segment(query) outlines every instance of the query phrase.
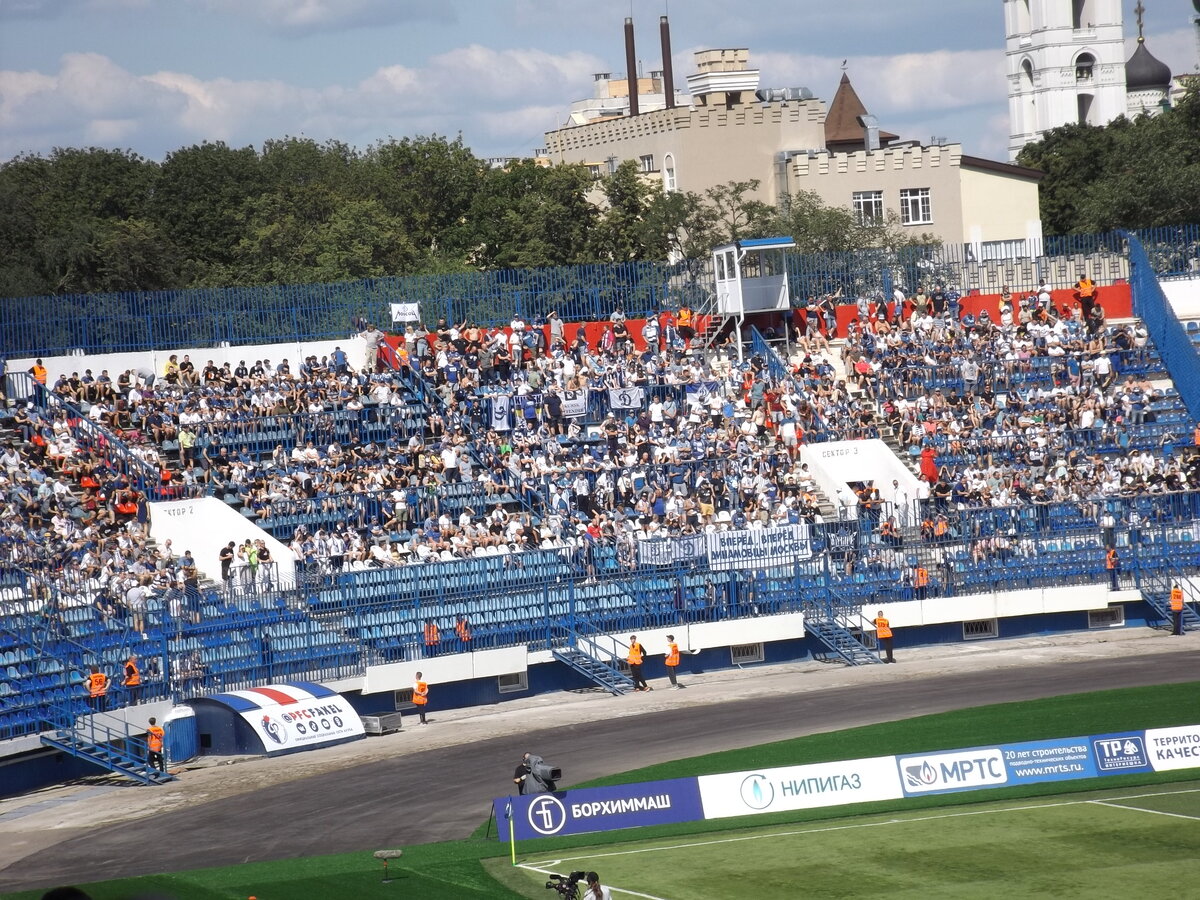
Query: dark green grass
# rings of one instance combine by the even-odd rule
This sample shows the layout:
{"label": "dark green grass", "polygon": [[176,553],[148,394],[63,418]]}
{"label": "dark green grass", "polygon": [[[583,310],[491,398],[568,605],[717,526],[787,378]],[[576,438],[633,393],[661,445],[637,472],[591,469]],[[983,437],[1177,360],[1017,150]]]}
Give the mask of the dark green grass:
{"label": "dark green grass", "polygon": [[[828,733],[676,761],[590,782],[589,786],[674,778],[720,772],[1052,738],[1195,723],[1200,717],[1200,681],[1186,684],[1116,690],[989,706]],[[262,900],[284,900],[310,898],[415,897],[437,900],[474,897],[509,898],[522,896],[490,879],[480,861],[509,854],[507,845],[483,837],[484,825],[469,840],[407,847],[404,857],[391,866],[395,882],[381,885],[382,866],[366,852],[245,865],[113,881],[86,887],[96,900],[152,895],[201,900],[255,896]],[[692,834],[701,834],[906,810],[986,802],[1180,781],[1195,774],[1195,772],[1140,774],[882,802],[824,810],[809,810],[574,837],[523,842],[518,848],[523,859],[545,856],[557,850]],[[35,900],[41,891],[4,895],[12,900]]]}
{"label": "dark green grass", "polygon": [[[1200,883],[1200,856],[1183,849],[1200,846],[1200,781],[1163,786],[1166,795],[1140,796],[1154,789],[1110,790],[1041,802],[1022,800],[836,820],[819,824],[725,831],[716,834],[580,848],[557,860],[528,860],[529,866],[560,871],[596,869],[610,886],[636,890],[656,897],[695,900],[736,900],[743,897],[789,897],[802,885],[804,897],[928,897],[989,900],[996,897],[1174,897],[1183,885]],[[545,875],[521,868],[494,872],[498,879],[536,898]],[[1174,818],[1154,813],[1169,812],[1190,818]],[[1112,799],[1119,807],[1094,802]]]}

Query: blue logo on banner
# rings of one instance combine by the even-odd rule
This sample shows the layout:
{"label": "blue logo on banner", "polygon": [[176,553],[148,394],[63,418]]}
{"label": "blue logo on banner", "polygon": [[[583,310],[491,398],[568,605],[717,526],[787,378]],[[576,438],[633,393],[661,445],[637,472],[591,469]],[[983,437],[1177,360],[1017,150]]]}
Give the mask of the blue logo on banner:
{"label": "blue logo on banner", "polygon": [[[650,825],[695,821],[704,819],[697,778],[664,781],[496,799],[493,804],[498,814],[510,807],[515,837],[522,840],[539,837],[576,834]],[[501,830],[500,838],[505,841],[508,836]]]}
{"label": "blue logo on banner", "polygon": [[1151,768],[1145,746],[1143,732],[1112,734],[1093,737],[1091,741],[1097,768],[1103,774],[1150,771]]}

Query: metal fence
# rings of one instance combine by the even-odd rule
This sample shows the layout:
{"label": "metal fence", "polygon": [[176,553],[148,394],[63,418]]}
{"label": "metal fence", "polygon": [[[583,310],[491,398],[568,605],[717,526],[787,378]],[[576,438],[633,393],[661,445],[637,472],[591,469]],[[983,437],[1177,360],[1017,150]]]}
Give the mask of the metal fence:
{"label": "metal fence", "polygon": [[1144,241],[1137,235],[1127,234],[1128,241],[1134,313],[1145,322],[1146,327],[1171,377],[1193,420],[1200,420],[1200,347],[1191,341],[1188,333],[1175,314],[1160,285],[1155,263]]}
{"label": "metal fence", "polygon": [[[204,288],[171,291],[9,298],[0,303],[0,352],[9,357],[128,352],[344,338],[354,332],[356,319],[389,320],[391,302],[417,302],[425,322],[474,320],[480,324],[505,324],[515,316],[534,322],[554,309],[567,321],[601,320],[620,305],[631,318],[678,305],[684,299],[699,309],[713,288],[709,260],[694,260],[674,264],[647,262],[384,278],[332,284]],[[1070,287],[1082,269],[1104,284],[1129,277],[1123,232],[987,244],[960,244],[816,254],[790,254],[787,259],[793,299],[842,290],[844,297],[940,283],[968,291],[995,292],[1006,284],[1015,291],[1033,290],[1043,278],[1054,288]],[[1200,226],[1192,225],[1136,232],[1154,269],[1162,276],[1195,273],[1200,265]]]}

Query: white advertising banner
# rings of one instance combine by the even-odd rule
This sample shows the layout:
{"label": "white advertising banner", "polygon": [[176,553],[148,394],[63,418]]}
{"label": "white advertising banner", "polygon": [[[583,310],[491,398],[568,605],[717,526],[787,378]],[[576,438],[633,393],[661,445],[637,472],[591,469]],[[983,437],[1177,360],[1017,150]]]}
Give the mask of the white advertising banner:
{"label": "white advertising banner", "polygon": [[998,786],[1008,782],[1008,772],[1002,751],[998,748],[977,749],[899,757],[897,761],[903,776],[904,786],[909,795],[927,793],[956,791]]}
{"label": "white advertising banner", "polygon": [[1200,768],[1200,725],[1167,728],[1149,729],[1145,731],[1146,745],[1150,764],[1155,771],[1161,771],[1192,768]]}
{"label": "white advertising banner", "polygon": [[707,535],[708,555],[711,569],[769,568],[773,566],[786,565],[797,559],[807,559],[813,555],[807,525],[789,525],[774,528],[716,532]]}
{"label": "white advertising banner", "polygon": [[391,303],[391,317],[393,322],[412,322],[419,321],[419,303],[407,302],[405,303]]}
{"label": "white advertising banner", "polygon": [[709,819],[899,799],[903,794],[894,756],[834,762],[698,777],[705,818]]}
{"label": "white advertising banner", "polygon": [[266,754],[271,755],[313,748],[365,737],[364,725],[357,712],[340,694],[325,686],[307,682],[275,684],[217,694],[209,698],[232,708],[250,725],[261,740]]}

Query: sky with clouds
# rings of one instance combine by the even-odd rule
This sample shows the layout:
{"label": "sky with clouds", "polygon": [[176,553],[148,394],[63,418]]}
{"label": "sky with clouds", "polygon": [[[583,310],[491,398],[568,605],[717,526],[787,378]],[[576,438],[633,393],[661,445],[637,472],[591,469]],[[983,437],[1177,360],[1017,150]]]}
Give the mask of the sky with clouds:
{"label": "sky with clouds", "polygon": [[[623,18],[634,11],[639,58],[645,71],[660,68],[657,16],[670,12],[677,85],[692,71],[691,53],[707,47],[748,47],[765,87],[806,86],[827,101],[836,87],[843,58],[860,97],[885,128],[909,138],[961,140],[968,152],[1004,160],[1008,134],[1002,4],[997,0],[844,0],[816,3],[811,0],[674,0],[600,0],[0,0],[0,160],[62,146],[126,147],[155,160],[176,148],[212,139],[241,147],[288,135],[340,140],[363,148],[381,139],[435,133],[462,138],[480,156],[527,155],[543,144],[543,133],[564,121],[570,102],[590,96],[592,73],[624,71]],[[1146,19],[1148,47],[1177,73],[1197,69],[1191,0],[1150,0]],[[1126,0],[1126,34],[1135,35],[1133,0]]]}

